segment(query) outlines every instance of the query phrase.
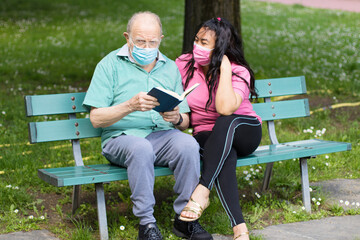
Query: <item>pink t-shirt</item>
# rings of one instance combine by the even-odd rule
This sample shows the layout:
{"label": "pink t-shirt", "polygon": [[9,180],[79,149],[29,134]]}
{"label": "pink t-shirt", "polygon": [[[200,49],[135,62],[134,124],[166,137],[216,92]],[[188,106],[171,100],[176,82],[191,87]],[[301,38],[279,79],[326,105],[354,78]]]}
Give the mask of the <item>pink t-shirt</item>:
{"label": "pink t-shirt", "polygon": [[[192,92],[187,96],[187,101],[191,111],[191,123],[194,129],[194,135],[202,131],[212,131],[216,120],[221,115],[217,113],[215,105],[215,94],[213,94],[213,100],[206,113],[205,109],[209,97],[207,85],[205,80],[205,76],[200,66],[195,61],[194,68],[194,73],[193,78],[189,80],[188,88],[196,83],[200,83],[200,85]],[[262,123],[261,119],[255,112],[249,99],[250,92],[246,83],[240,78],[233,74],[232,79],[232,84],[235,92],[241,96],[242,102],[239,107],[233,114],[252,116],[257,118]],[[186,55],[184,54],[177,58],[175,62],[178,67],[182,77],[183,85],[185,85],[186,77],[186,71],[185,67],[190,55]],[[246,80],[250,86],[250,73],[245,67],[231,63],[232,71]]]}

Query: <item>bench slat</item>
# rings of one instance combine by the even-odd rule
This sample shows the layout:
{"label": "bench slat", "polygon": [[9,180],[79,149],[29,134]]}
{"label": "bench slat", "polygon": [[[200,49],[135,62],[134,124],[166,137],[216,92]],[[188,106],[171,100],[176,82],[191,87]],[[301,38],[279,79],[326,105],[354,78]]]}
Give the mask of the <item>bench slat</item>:
{"label": "bench slat", "polygon": [[74,113],[87,112],[87,109],[82,106],[83,101],[86,93],[84,92],[80,92],[78,93],[71,93],[57,94],[41,95],[25,96],[25,102],[26,116],[30,117],[31,116],[49,115],[58,114],[65,114]]}
{"label": "bench slat", "polygon": [[[351,143],[328,141],[313,139],[285,143],[273,145],[261,146],[251,155],[238,159],[237,166],[243,166],[273,162],[297,158],[308,157],[342,151],[346,151],[351,149]],[[103,182],[107,182],[123,180],[127,180],[127,173],[125,168],[123,168],[108,164],[100,164],[96,165],[45,169],[39,169],[38,174],[41,179],[55,186],[59,187]],[[155,176],[161,176],[172,175],[173,173],[168,167],[155,167]]]}
{"label": "bench slat", "polygon": [[[119,173],[119,168],[117,167],[115,167],[111,169],[108,169],[105,167],[109,165],[104,165],[102,166],[91,167],[89,166],[85,166],[76,172],[74,172],[74,169],[70,169],[66,171],[55,171],[57,177],[64,178],[71,177],[75,175],[84,176],[89,176],[105,174]],[[51,171],[47,171],[51,173],[53,172]]]}
{"label": "bench slat", "polygon": [[[40,122],[33,122],[29,123],[29,134],[31,143],[47,142],[52,141],[66,140],[77,139],[101,136],[101,129],[94,129],[88,117],[83,119],[75,119]],[[280,102],[260,103],[254,104],[254,110],[259,114],[263,121],[283,119],[310,116],[308,100],[306,99],[297,99],[299,100],[278,101]],[[78,126],[74,126],[77,122]]]}
{"label": "bench slat", "polygon": [[351,148],[351,144],[342,142],[327,141],[321,140],[314,139],[310,140],[306,140],[286,143],[274,145],[261,146],[252,154],[244,158],[239,158],[236,166],[245,166],[249,165],[249,161],[254,162],[255,160],[257,164],[280,161],[290,159],[307,157],[312,156],[350,150]]}
{"label": "bench slat", "polygon": [[255,82],[255,86],[259,95],[259,98],[282,96],[292,95],[305,94],[306,92],[306,88],[305,77],[303,76],[300,76],[296,77],[290,77],[282,78],[266,79],[256,80]]}
{"label": "bench slat", "polygon": [[[26,116],[32,116],[77,113],[83,112],[87,112],[87,109],[82,106],[82,105],[86,92],[80,92],[78,93],[50,94],[46,95],[41,95],[25,96]],[[259,95],[259,98],[281,96],[301,94],[306,93],[305,76],[300,76],[294,77],[255,80],[255,86]]]}
{"label": "bench slat", "polygon": [[[61,176],[62,172],[62,168],[44,169],[38,169],[38,176],[43,180],[57,187],[78,185],[94,183],[105,182],[117,181],[122,180],[128,180],[126,168],[117,167],[109,164],[102,164],[100,165],[95,165],[83,166],[67,167],[68,172],[71,167],[71,170],[72,174],[69,173],[66,177]],[[161,167],[155,166],[155,176],[163,176],[172,175],[173,173],[169,168],[165,167]],[[91,175],[88,174],[88,170],[89,168],[93,169],[93,174]],[[110,173],[105,169],[111,169]],[[59,169],[61,174],[57,175]],[[95,171],[95,170],[103,169],[100,171]]]}
{"label": "bench slat", "polygon": [[80,119],[76,119],[62,120],[43,122],[30,122],[29,127],[30,143],[34,143],[54,141],[62,140],[77,139],[96,137],[102,136],[101,135],[102,130],[99,128],[94,128],[91,123],[89,118],[84,118]]}
{"label": "bench slat", "polygon": [[310,116],[310,113],[308,99],[298,99],[296,100],[290,100],[274,102],[253,104],[253,108],[258,115],[260,116],[263,121],[275,120],[292,118]]}
{"label": "bench slat", "polygon": [[[99,164],[97,165],[92,165],[92,168],[94,168],[100,171],[111,171],[119,169],[117,168],[119,167],[114,165],[108,164]],[[58,174],[56,175],[64,174],[64,175],[70,172],[73,172],[74,170],[74,168],[72,167],[63,167],[59,168],[55,168],[47,169],[50,173],[55,172]],[[91,167],[88,168],[84,168],[84,172],[87,169],[87,171],[93,171],[91,168]]]}

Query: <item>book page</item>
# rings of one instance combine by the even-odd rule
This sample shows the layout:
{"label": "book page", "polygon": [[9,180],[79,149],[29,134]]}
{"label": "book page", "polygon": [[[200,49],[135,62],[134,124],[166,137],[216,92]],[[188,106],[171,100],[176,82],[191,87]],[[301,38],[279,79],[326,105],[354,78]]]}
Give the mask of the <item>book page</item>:
{"label": "book page", "polygon": [[167,90],[161,87],[155,87],[158,89],[176,98],[180,100],[181,100],[181,97],[183,96],[179,96],[177,93],[170,90]]}
{"label": "book page", "polygon": [[184,91],[184,92],[181,96],[181,100],[182,100],[191,92],[197,87],[201,84],[199,83],[197,83],[195,84]]}
{"label": "book page", "polygon": [[181,95],[181,96],[177,94],[177,93],[170,90],[165,89],[161,87],[155,87],[158,89],[176,98],[181,101],[184,100],[187,95],[191,92],[198,86],[201,84],[199,83],[197,83],[195,84],[184,91]]}

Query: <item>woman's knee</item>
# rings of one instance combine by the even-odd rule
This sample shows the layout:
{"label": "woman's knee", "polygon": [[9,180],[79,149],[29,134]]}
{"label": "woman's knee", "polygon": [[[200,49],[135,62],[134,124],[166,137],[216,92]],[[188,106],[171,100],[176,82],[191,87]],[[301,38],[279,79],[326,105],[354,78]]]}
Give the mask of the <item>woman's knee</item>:
{"label": "woman's knee", "polygon": [[262,135],[261,125],[260,127],[246,127],[245,131],[246,130],[245,132],[244,129],[237,129],[240,131],[237,131],[234,137],[234,141],[233,145],[237,151],[239,157],[240,156],[245,156],[250,154],[254,152],[258,147],[261,141]]}

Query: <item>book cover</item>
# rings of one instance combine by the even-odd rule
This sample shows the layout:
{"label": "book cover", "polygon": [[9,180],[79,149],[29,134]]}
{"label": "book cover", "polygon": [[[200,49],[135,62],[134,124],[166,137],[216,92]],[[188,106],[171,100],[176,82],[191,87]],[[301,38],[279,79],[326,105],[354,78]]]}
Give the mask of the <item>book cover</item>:
{"label": "book cover", "polygon": [[173,109],[183,101],[186,97],[189,94],[198,86],[201,84],[197,83],[196,83],[185,91],[184,92],[183,94],[179,95],[176,93],[172,91],[164,89],[160,87],[155,87],[151,89],[147,94],[156,98],[160,104],[160,105],[152,109],[159,112],[163,112],[170,111]]}

